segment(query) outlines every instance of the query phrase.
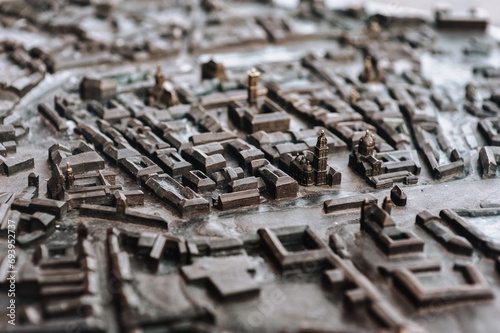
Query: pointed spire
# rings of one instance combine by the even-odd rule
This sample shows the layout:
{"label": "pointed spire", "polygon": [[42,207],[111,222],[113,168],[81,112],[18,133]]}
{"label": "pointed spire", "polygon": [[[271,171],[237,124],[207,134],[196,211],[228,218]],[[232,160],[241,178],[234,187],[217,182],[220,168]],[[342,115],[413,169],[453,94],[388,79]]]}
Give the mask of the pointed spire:
{"label": "pointed spire", "polygon": [[70,162],[67,162],[66,167],[66,183],[67,189],[71,189],[74,185],[74,177],[73,170],[71,166]]}
{"label": "pointed spire", "polygon": [[385,211],[390,215],[392,210],[392,208],[394,205],[390,197],[385,197],[383,202],[382,209]]}
{"label": "pointed spire", "polygon": [[371,56],[367,55],[365,58],[364,63],[364,78],[365,82],[369,82],[373,81],[374,77],[373,76],[373,67],[372,60]]}
{"label": "pointed spire", "polygon": [[350,100],[349,100],[351,104],[353,104],[357,103],[357,96],[358,94],[356,90],[354,89],[352,90],[351,91],[350,96]]}
{"label": "pointed spire", "polygon": [[159,86],[163,85],[164,81],[164,76],[162,72],[162,67],[160,63],[157,63],[157,66],[155,74],[155,81],[157,86]]}

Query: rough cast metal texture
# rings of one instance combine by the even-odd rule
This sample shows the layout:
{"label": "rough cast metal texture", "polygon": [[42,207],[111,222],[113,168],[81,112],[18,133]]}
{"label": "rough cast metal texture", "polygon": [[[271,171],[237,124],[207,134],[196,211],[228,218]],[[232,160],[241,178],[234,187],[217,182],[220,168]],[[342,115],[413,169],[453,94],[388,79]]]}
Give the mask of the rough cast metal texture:
{"label": "rough cast metal texture", "polygon": [[[0,332],[494,332],[500,324],[500,208],[498,166],[500,159],[500,76],[498,42],[486,29],[488,21],[477,12],[462,14],[444,10],[418,17],[403,10],[387,14],[358,7],[332,10],[319,1],[301,1],[297,7],[281,7],[269,1],[161,1],[28,0],[0,2]],[[15,257],[8,251],[15,235]]]}

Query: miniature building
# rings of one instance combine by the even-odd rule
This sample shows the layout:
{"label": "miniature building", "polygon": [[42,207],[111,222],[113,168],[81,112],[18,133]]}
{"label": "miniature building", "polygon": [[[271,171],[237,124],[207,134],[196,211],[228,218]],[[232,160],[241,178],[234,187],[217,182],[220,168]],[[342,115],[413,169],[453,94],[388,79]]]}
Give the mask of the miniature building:
{"label": "miniature building", "polygon": [[194,190],[194,191],[198,193],[203,192],[209,192],[215,190],[216,186],[216,183],[200,170],[192,170],[185,173],[182,177],[182,181],[183,185],[187,186]]}
{"label": "miniature building", "polygon": [[[463,177],[465,170],[465,166],[464,159],[461,155],[458,149],[454,148],[443,140],[434,139],[434,142],[440,142],[440,145],[436,146],[431,143],[433,142],[428,140],[428,133],[433,133],[437,134],[436,139],[443,135],[443,129],[438,124],[430,123],[425,123],[415,124],[414,121],[413,128],[414,134],[418,147],[424,154],[426,161],[433,173],[433,178],[438,179],[444,177]],[[443,153],[443,158],[435,158]]]}
{"label": "miniature building", "polygon": [[308,160],[306,159],[304,155],[298,155],[294,160],[291,165],[291,171],[292,177],[298,181],[302,185],[307,186],[314,185],[315,181],[314,177],[315,171]]}
{"label": "miniature building", "polygon": [[290,117],[286,114],[281,112],[263,113],[257,114],[248,109],[245,110],[242,118],[245,130],[250,133],[256,132],[261,130],[270,132],[281,131],[285,131],[289,129]]}
{"label": "miniature building", "polygon": [[202,80],[218,78],[221,81],[226,81],[227,79],[225,69],[222,63],[218,63],[211,59],[207,62],[202,64],[201,67],[201,78]]}
{"label": "miniature building", "polygon": [[366,134],[366,135],[359,140],[358,152],[362,155],[364,156],[373,155],[374,150],[375,146],[375,140],[374,136],[369,134],[371,133],[367,129]]}
{"label": "miniature building", "polygon": [[87,110],[94,113],[102,119],[108,121],[118,121],[124,118],[130,117],[130,113],[121,105],[115,101],[111,99],[106,105],[102,105],[102,104],[96,101],[92,101],[87,104]]}
{"label": "miniature building", "polygon": [[299,184],[304,186],[319,185],[323,185],[327,184],[327,171],[328,149],[327,140],[324,131],[322,130],[319,135],[317,141],[314,151],[314,155],[305,153],[306,154],[300,154],[290,163],[290,174]]}
{"label": "miniature building", "polygon": [[138,180],[148,181],[146,180],[153,175],[164,173],[162,169],[148,158],[145,156],[139,155],[141,156],[130,156],[120,161],[120,165],[130,174]]}
{"label": "miniature building", "polygon": [[411,231],[404,231],[397,228],[395,222],[390,214],[390,208],[387,207],[390,199],[386,198],[383,207],[379,207],[376,202],[371,202],[366,198],[361,207],[360,229],[367,232],[373,239],[379,248],[388,256],[399,255],[410,255],[416,253],[423,252],[424,246],[424,242]]}
{"label": "miniature building", "polygon": [[[108,170],[104,170],[104,160],[87,144],[82,141],[75,141],[66,146],[59,144],[55,144],[49,148],[49,158],[51,169],[51,177],[47,183],[47,195],[53,199],[64,200],[71,208],[80,207],[83,203],[105,205],[110,205],[114,202],[113,192],[117,190],[123,190],[121,185],[115,184],[115,176],[114,172]],[[127,197],[131,193],[126,193]]]}
{"label": "miniature building", "polygon": [[359,140],[359,144],[353,148],[353,150],[349,158],[349,166],[357,172],[362,175],[367,177],[379,175],[381,172],[382,161],[381,161],[374,157],[375,139],[368,129],[365,135]]}
{"label": "miniature building", "polygon": [[117,90],[117,81],[113,79],[93,79],[85,77],[81,80],[79,89],[80,93],[80,97],[83,99],[87,99],[104,100],[108,99],[112,97],[116,94]]}
{"label": "miniature building", "polygon": [[[264,159],[263,166],[257,169],[256,176],[260,176],[262,178],[266,185],[268,193],[275,199],[292,198],[296,197],[298,192],[298,184],[296,180],[295,180],[280,169],[279,169],[268,163],[268,161]],[[251,163],[259,164],[261,160],[255,160]]]}
{"label": "miniature building", "polygon": [[150,189],[161,199],[165,201],[177,209],[182,216],[186,216],[192,214],[203,214],[209,211],[209,202],[194,192],[191,188],[184,186],[175,180],[170,176],[166,174],[161,174],[159,175],[155,175],[149,178],[146,182],[146,186]]}
{"label": "miniature building", "polygon": [[285,131],[289,129],[290,121],[289,115],[277,104],[267,97],[259,99],[258,96],[259,92],[258,87],[258,82],[261,74],[253,68],[248,74],[247,101],[240,100],[229,103],[228,108],[228,115],[232,122],[239,128],[249,133],[253,133],[259,131],[274,132],[281,131]]}
{"label": "miniature building", "polygon": [[328,153],[336,153],[348,150],[347,149],[347,144],[334,134],[323,127],[318,126],[311,129],[291,130],[290,132],[293,136],[294,140],[298,143],[305,143],[310,151],[314,151],[317,142],[318,132],[323,130],[327,139]]}
{"label": "miniature building", "polygon": [[192,165],[188,162],[182,158],[175,148],[165,148],[167,149],[156,150],[155,154],[158,160],[160,167],[166,171],[169,175],[173,177],[177,177],[182,175],[188,172],[192,169]]}
{"label": "miniature building", "polygon": [[230,193],[224,193],[219,195],[218,198],[213,198],[212,200],[213,206],[223,210],[234,208],[239,208],[245,206],[255,205],[259,204],[260,198],[259,189],[250,189],[248,190],[238,191]]}
{"label": "miniature building", "polygon": [[318,138],[317,143],[315,147],[314,153],[313,166],[316,171],[316,184],[321,185],[326,183],[326,175],[328,156],[328,152],[327,139],[323,130],[322,130]]}
{"label": "miniature building", "polygon": [[223,155],[219,153],[210,151],[203,150],[200,146],[193,148],[187,148],[183,150],[181,155],[184,159],[203,172],[208,175],[216,171],[223,169],[226,165],[226,161]]}
{"label": "miniature building", "polygon": [[444,29],[466,30],[470,30],[485,31],[489,23],[489,19],[487,14],[483,12],[478,12],[477,8],[472,8],[468,14],[461,14],[453,13],[447,8],[443,8],[442,6],[435,9],[435,22],[437,27]]}
{"label": "miniature building", "polygon": [[[65,123],[65,119],[62,117],[53,109],[46,104],[44,103],[40,103],[42,104],[38,104],[38,111],[42,114],[55,126],[58,131],[65,131],[68,129],[68,125]],[[3,145],[5,146],[4,142]]]}
{"label": "miniature building", "polygon": [[247,166],[252,160],[264,158],[264,153],[259,149],[243,140],[238,138],[229,142],[228,147],[230,152],[237,157],[239,164]]}
{"label": "miniature building", "polygon": [[352,152],[349,157],[349,166],[360,175],[365,178],[373,187],[380,188],[391,187],[395,181],[404,182],[407,184],[415,184],[419,181],[417,177],[420,173],[421,168],[415,151],[411,150],[404,150],[392,151],[381,153],[375,153],[376,139],[367,129],[365,136],[361,137],[358,144],[354,147]]}
{"label": "miniature building", "polygon": [[179,104],[178,96],[173,86],[170,82],[166,82],[163,74],[161,71],[161,67],[162,66],[158,65],[155,75],[155,85],[147,90],[148,96],[147,102],[149,106],[161,106],[170,107]]}

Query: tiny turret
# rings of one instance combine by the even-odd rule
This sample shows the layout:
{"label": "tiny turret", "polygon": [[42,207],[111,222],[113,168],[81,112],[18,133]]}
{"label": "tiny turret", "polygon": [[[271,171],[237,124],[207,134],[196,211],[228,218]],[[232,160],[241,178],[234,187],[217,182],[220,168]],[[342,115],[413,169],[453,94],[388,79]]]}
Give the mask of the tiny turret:
{"label": "tiny turret", "polygon": [[247,94],[248,94],[247,98],[247,102],[251,105],[256,105],[257,101],[258,93],[258,84],[260,76],[260,72],[259,72],[254,68],[248,72],[248,81]]}
{"label": "tiny turret", "polygon": [[71,189],[74,185],[74,175],[73,170],[71,166],[70,162],[67,162],[66,167],[66,185],[67,189]]}
{"label": "tiny turret", "polygon": [[371,134],[369,130],[367,130],[365,136],[361,137],[359,141],[358,149],[358,153],[364,156],[369,156],[373,154],[375,146],[375,139],[373,135]]}
{"label": "tiny turret", "polygon": [[155,74],[155,85],[161,87],[162,87],[165,79],[164,80],[164,76],[162,72],[162,68],[160,62],[159,64],[158,62],[157,67]]}

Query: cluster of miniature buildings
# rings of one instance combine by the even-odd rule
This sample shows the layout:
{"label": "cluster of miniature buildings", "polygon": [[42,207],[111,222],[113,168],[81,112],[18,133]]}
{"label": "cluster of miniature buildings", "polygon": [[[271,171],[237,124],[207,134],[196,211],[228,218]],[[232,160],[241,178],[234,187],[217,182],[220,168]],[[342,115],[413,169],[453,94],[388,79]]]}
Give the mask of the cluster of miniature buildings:
{"label": "cluster of miniature buildings", "polygon": [[[265,159],[264,153],[254,146],[245,142],[232,133],[221,127],[216,127],[216,131],[197,134],[187,137],[184,133],[187,129],[185,121],[160,118],[154,113],[147,114],[147,126],[133,120],[123,123],[119,118],[104,120],[103,113],[99,113],[98,128],[84,124],[76,128],[98,149],[111,158],[137,180],[151,190],[160,198],[178,209],[182,216],[209,212],[210,202],[200,194],[226,186],[230,192],[213,199],[214,205],[223,209],[259,204],[259,192],[267,192],[273,199],[290,198],[296,197],[298,190],[297,181],[306,186],[315,184],[322,185],[329,183],[331,185],[340,183],[340,173],[327,171],[327,140],[324,133],[320,134],[311,163],[315,171],[307,170],[296,163],[290,166],[290,176]],[[147,101],[157,100],[156,96],[164,96],[162,103],[178,105],[175,95],[162,95],[167,92],[161,72],[157,71],[155,86],[148,91]],[[257,93],[258,77],[259,73],[254,68],[248,75],[247,102],[250,108],[255,107],[259,101]],[[206,129],[209,125],[201,125],[206,118],[199,119],[199,114],[205,112],[200,105],[179,109],[176,117],[188,117]],[[272,130],[273,126],[286,126],[288,122],[283,125],[278,125],[280,120],[272,118],[273,113],[267,113],[269,121],[259,123],[268,130]],[[122,99],[122,109],[131,111],[132,107],[127,100]],[[227,158],[236,158],[239,167],[228,166]],[[145,111],[133,111],[141,120]],[[233,103],[228,105],[228,114],[231,119],[231,114]],[[308,181],[303,182],[305,173],[310,173]],[[285,112],[281,110],[279,113],[289,120]],[[249,133],[253,133],[252,125],[248,125]],[[238,126],[238,120],[232,120]]]}

